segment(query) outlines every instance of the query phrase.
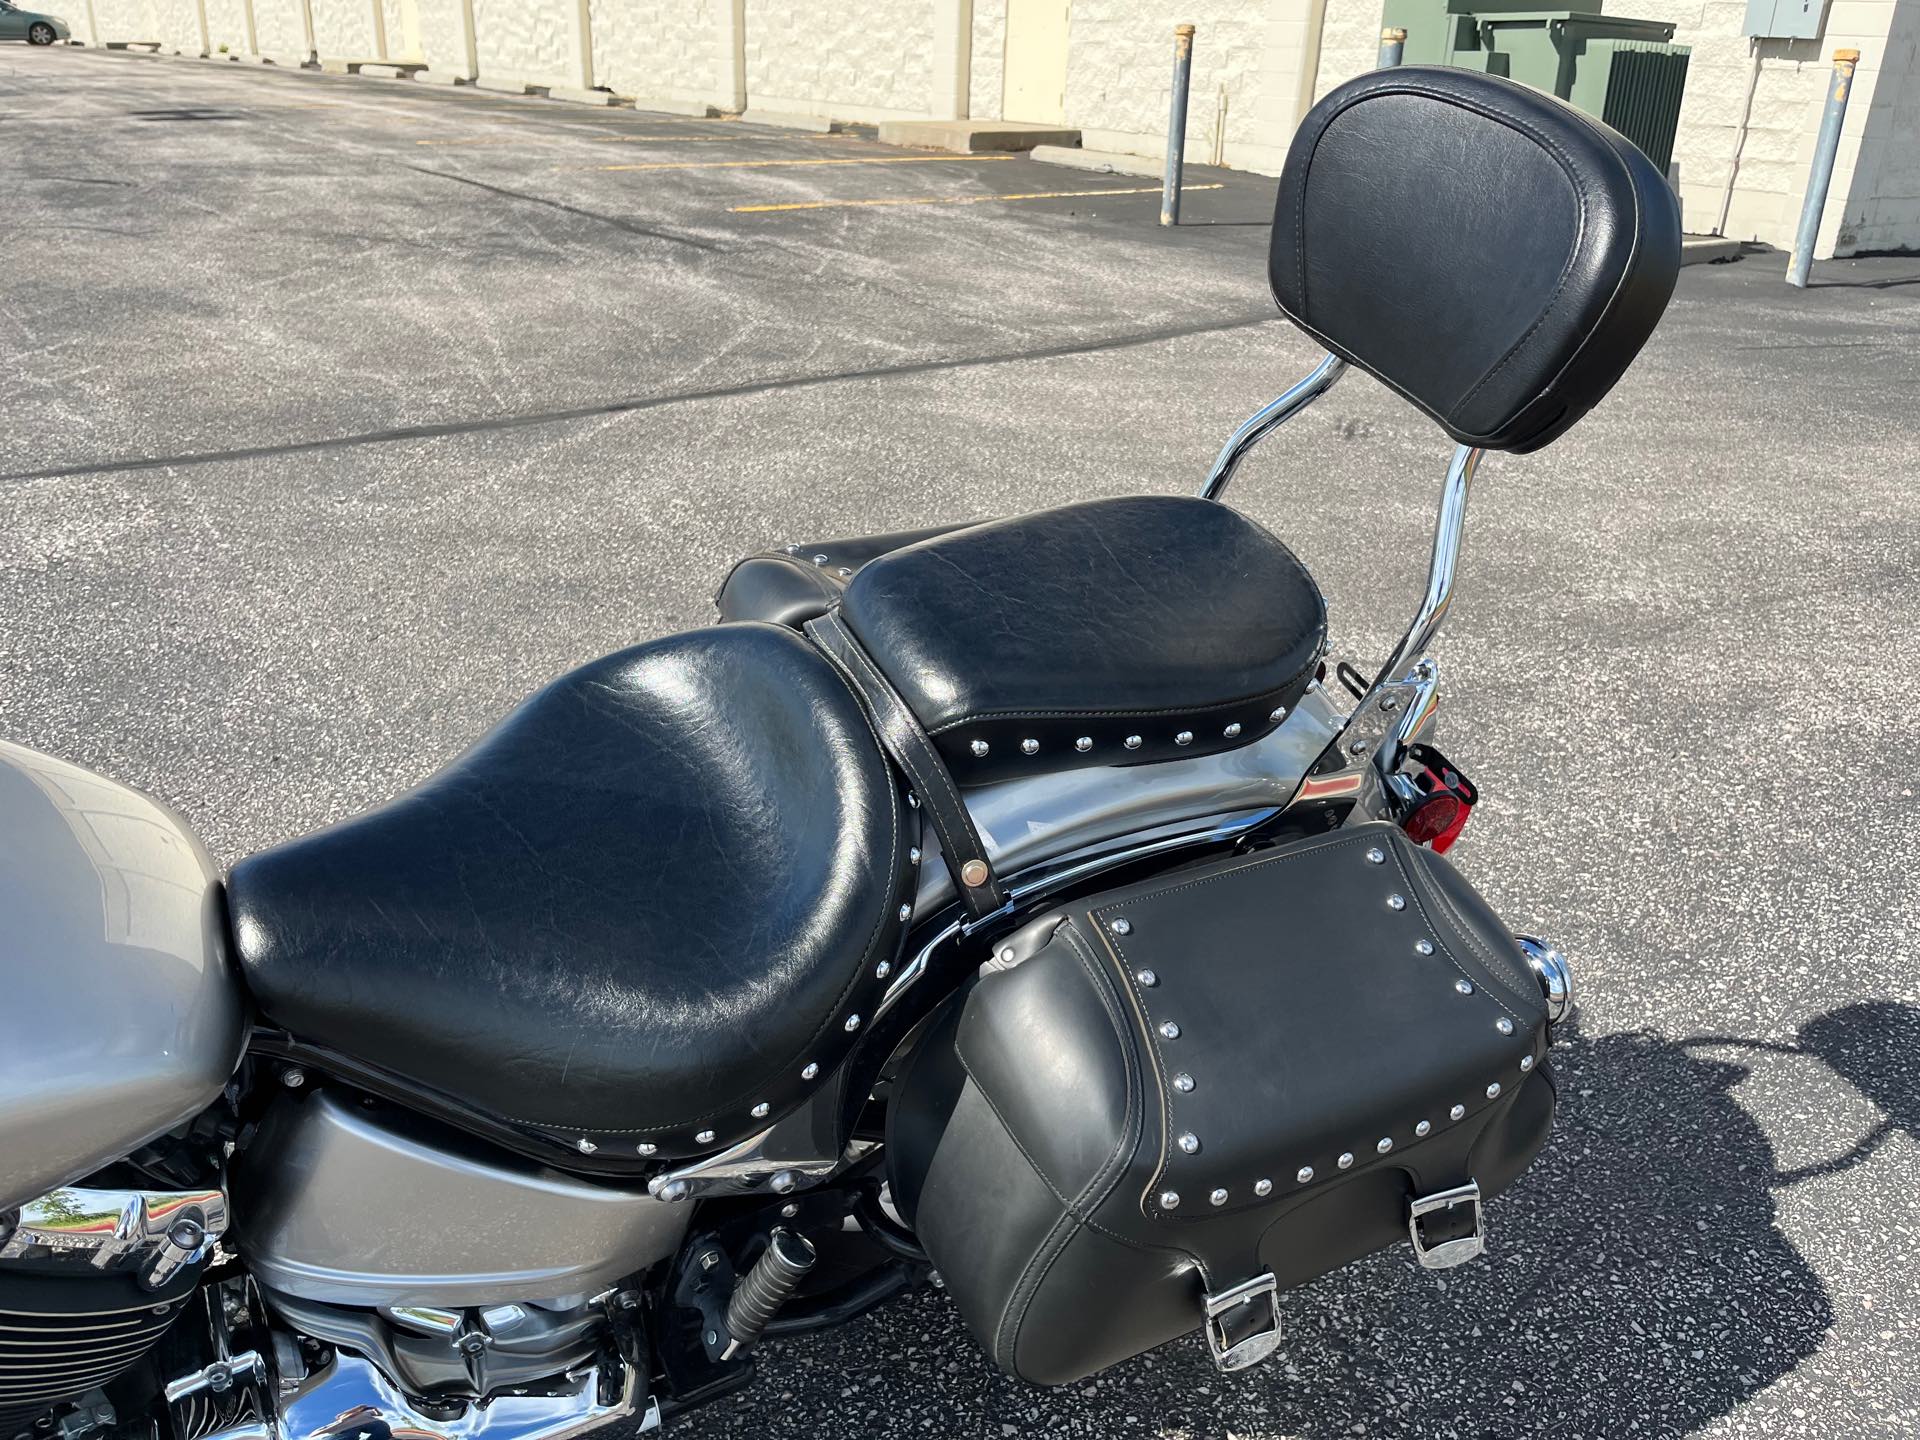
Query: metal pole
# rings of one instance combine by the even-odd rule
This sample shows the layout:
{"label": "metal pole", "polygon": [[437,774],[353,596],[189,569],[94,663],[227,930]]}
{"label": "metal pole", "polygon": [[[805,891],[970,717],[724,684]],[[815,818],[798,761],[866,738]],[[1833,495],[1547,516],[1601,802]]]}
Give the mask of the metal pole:
{"label": "metal pole", "polygon": [[1854,49],[1839,49],[1834,52],[1832,75],[1794,248],[1787,277],[1788,284],[1802,289],[1807,285],[1822,215],[1832,177],[1852,80],[1861,53]]}
{"label": "metal pole", "polygon": [[1402,63],[1407,32],[1404,28],[1390,27],[1382,29],[1380,36],[1380,46],[1378,54],[1378,68],[1389,68],[1398,66]]}
{"label": "metal pole", "polygon": [[1160,222],[1162,226],[1176,226],[1179,222],[1180,198],[1184,158],[1184,149],[1193,39],[1196,28],[1191,24],[1182,24],[1175,27],[1175,53],[1171,103],[1169,119],[1162,208]]}

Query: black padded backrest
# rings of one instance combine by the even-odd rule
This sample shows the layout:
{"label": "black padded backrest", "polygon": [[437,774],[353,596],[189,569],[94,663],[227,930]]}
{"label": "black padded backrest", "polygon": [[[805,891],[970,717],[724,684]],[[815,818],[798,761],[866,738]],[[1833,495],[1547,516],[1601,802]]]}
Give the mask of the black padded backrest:
{"label": "black padded backrest", "polygon": [[1681,257],[1678,211],[1667,182],[1630,140],[1552,97],[1499,77],[1424,65],[1373,72],[1335,89],[1311,111],[1292,143],[1281,178],[1268,267],[1282,312],[1337,354],[1372,373],[1436,419],[1458,442],[1509,451],[1532,451],[1557,438],[1610,390],[1652,332],[1671,294]]}

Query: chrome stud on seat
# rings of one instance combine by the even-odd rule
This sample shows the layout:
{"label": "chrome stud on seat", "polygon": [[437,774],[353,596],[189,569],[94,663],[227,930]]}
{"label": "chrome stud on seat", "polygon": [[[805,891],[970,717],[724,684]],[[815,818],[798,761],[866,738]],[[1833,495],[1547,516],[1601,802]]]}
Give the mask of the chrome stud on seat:
{"label": "chrome stud on seat", "polygon": [[768,1102],[763,1101],[755,1104],[751,1109],[750,1113],[753,1118],[766,1118],[770,1112],[770,1106]]}
{"label": "chrome stud on seat", "polygon": [[1462,995],[1470,995],[1474,993],[1474,988],[1471,981],[1463,977],[1455,982],[1455,990]]}
{"label": "chrome stud on seat", "polygon": [[1387,904],[1390,909],[1397,911],[1404,910],[1406,903],[1405,898],[1398,894],[1393,894],[1388,897]]}
{"label": "chrome stud on seat", "polygon": [[1156,986],[1158,982],[1157,973],[1151,969],[1143,969],[1135,973],[1135,978],[1138,984],[1143,987],[1150,988]]}
{"label": "chrome stud on seat", "polygon": [[985,758],[990,752],[990,745],[986,740],[976,739],[971,742],[969,749],[975,758]]}
{"label": "chrome stud on seat", "polygon": [[1111,921],[1109,927],[1114,934],[1125,936],[1132,932],[1132,927],[1130,921],[1123,917],[1118,917]]}
{"label": "chrome stud on seat", "polygon": [[1040,748],[1040,742],[1034,738],[1026,738],[1021,741],[1020,747],[1023,754],[1030,756],[1037,754]]}
{"label": "chrome stud on seat", "polygon": [[904,922],[910,920],[912,913],[912,907],[911,903],[903,903],[899,908],[898,915],[899,919]]}
{"label": "chrome stud on seat", "polygon": [[1431,1130],[1431,1125],[1429,1121],[1423,1119],[1416,1124],[1414,1131],[1416,1137],[1423,1138],[1429,1134]]}
{"label": "chrome stud on seat", "polygon": [[1534,1064],[1534,1057],[1530,1054],[1522,1057],[1519,1063],[1519,1068],[1522,1073],[1530,1072]]}
{"label": "chrome stud on seat", "polygon": [[1376,1152],[1383,1155],[1390,1152],[1394,1143],[1391,1137],[1383,1137],[1376,1144]]}
{"label": "chrome stud on seat", "polygon": [[716,1133],[710,1129],[698,1131],[694,1138],[697,1144],[703,1145],[712,1143],[716,1138]]}
{"label": "chrome stud on seat", "polygon": [[1179,1072],[1172,1078],[1175,1089],[1183,1093],[1190,1093],[1195,1089],[1195,1083],[1193,1077],[1185,1072]]}
{"label": "chrome stud on seat", "polygon": [[[1310,1183],[1314,1177],[1314,1169],[1310,1166],[1303,1166],[1297,1171],[1296,1178],[1297,1182],[1303,1184]],[[1257,1194],[1264,1195],[1268,1190],[1260,1188],[1269,1183],[1261,1180],[1255,1187]]]}
{"label": "chrome stud on seat", "polygon": [[1185,1153],[1191,1155],[1199,1152],[1201,1148],[1201,1142],[1195,1134],[1188,1132],[1178,1137],[1178,1146]]}
{"label": "chrome stud on seat", "polygon": [[1502,1087],[1497,1081],[1488,1086],[1485,1093],[1490,1100],[1498,1098],[1501,1092]]}
{"label": "chrome stud on seat", "polygon": [[1083,753],[1091,750],[1093,743],[1092,738],[1087,736],[1080,736],[1074,742],[1076,751]]}
{"label": "chrome stud on seat", "polygon": [[891,962],[883,959],[875,966],[875,979],[885,979],[890,975],[892,968]]}
{"label": "chrome stud on seat", "polygon": [[819,1067],[817,1062],[809,1062],[802,1070],[801,1074],[803,1080],[810,1081],[816,1077],[819,1072]]}
{"label": "chrome stud on seat", "polygon": [[591,1155],[597,1151],[598,1145],[583,1136],[576,1143],[578,1150],[583,1154]]}
{"label": "chrome stud on seat", "polygon": [[1365,853],[1365,857],[1368,862],[1377,865],[1384,864],[1386,857],[1384,851],[1378,847],[1371,847]]}
{"label": "chrome stud on seat", "polygon": [[1191,744],[1194,737],[1192,731],[1184,730],[1177,733],[1174,739],[1177,746],[1185,747]]}
{"label": "chrome stud on seat", "polygon": [[636,1153],[643,1157],[649,1157],[657,1153],[658,1146],[651,1142],[637,1142],[636,1147]]}
{"label": "chrome stud on seat", "polygon": [[1288,713],[1287,707],[1283,705],[1275,708],[1270,714],[1269,719],[1273,722],[1279,722],[1284,721]]}
{"label": "chrome stud on seat", "polygon": [[910,847],[909,854],[910,863],[919,864],[922,858],[922,853],[919,847]]}
{"label": "chrome stud on seat", "polygon": [[1465,1105],[1459,1104],[1455,1104],[1449,1112],[1450,1120],[1457,1121],[1464,1117],[1466,1113]]}
{"label": "chrome stud on seat", "polygon": [[1126,749],[1131,750],[1136,750],[1140,748],[1143,742],[1141,736],[1137,735],[1130,735],[1125,738],[1123,743]]}
{"label": "chrome stud on seat", "polygon": [[1161,1024],[1159,1031],[1164,1038],[1171,1040],[1179,1038],[1181,1031],[1177,1023],[1170,1020]]}
{"label": "chrome stud on seat", "polygon": [[1180,1202],[1180,1195],[1171,1189],[1160,1193],[1158,1201],[1161,1208],[1167,1210],[1177,1208]]}
{"label": "chrome stud on seat", "polygon": [[1226,1188],[1216,1188],[1211,1193],[1209,1197],[1211,1204],[1216,1207],[1224,1206],[1230,1196]]}
{"label": "chrome stud on seat", "polygon": [[843,1025],[846,1032],[851,1033],[858,1030],[861,1024],[861,1017],[856,1014],[849,1016]]}
{"label": "chrome stud on seat", "polygon": [[1423,938],[1415,943],[1415,951],[1424,956],[1429,956],[1434,953],[1435,947],[1431,941]]}
{"label": "chrome stud on seat", "polygon": [[1354,1155],[1350,1152],[1344,1152],[1338,1157],[1337,1164],[1339,1169],[1344,1170],[1351,1168],[1354,1162]]}
{"label": "chrome stud on seat", "polygon": [[1495,1028],[1500,1034],[1511,1036],[1514,1032],[1514,1026],[1512,1020],[1507,1017],[1503,1016],[1496,1019]]}
{"label": "chrome stud on seat", "polygon": [[1242,732],[1242,726],[1240,722],[1232,722],[1224,728],[1223,735],[1228,739],[1237,738]]}

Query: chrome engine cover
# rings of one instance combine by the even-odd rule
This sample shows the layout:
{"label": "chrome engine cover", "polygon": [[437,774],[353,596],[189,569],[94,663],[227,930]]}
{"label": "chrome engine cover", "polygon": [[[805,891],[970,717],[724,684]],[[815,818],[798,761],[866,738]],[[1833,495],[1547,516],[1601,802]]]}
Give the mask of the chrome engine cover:
{"label": "chrome engine cover", "polygon": [[587,1182],[516,1158],[421,1118],[355,1104],[324,1089],[279,1094],[249,1144],[235,1158],[232,1184],[238,1248],[263,1287],[303,1299],[361,1307],[451,1307],[584,1298],[677,1251],[693,1208],[658,1201],[644,1188]]}
{"label": "chrome engine cover", "polygon": [[31,1200],[114,1160],[192,1116],[217,1097],[240,1059],[245,1033],[241,993],[228,958],[219,874],[196,839],[176,817],[150,798],[82,768],[0,740],[0,977],[0,1211]]}

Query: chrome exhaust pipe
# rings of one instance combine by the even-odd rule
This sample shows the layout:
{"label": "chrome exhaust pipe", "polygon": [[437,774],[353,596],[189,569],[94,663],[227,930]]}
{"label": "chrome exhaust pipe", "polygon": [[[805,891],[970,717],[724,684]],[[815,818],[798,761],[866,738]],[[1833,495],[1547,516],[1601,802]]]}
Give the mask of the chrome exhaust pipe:
{"label": "chrome exhaust pipe", "polygon": [[1535,937],[1516,935],[1516,940],[1543,993],[1549,1025],[1557,1025],[1573,1012],[1573,984],[1569,962],[1563,951],[1554,944]]}

